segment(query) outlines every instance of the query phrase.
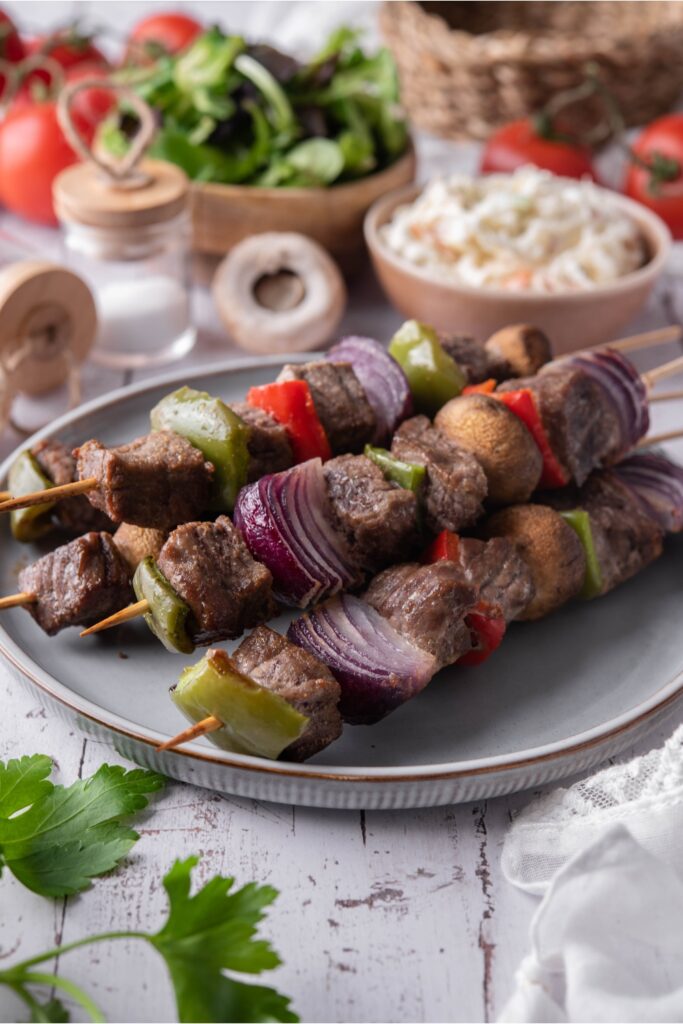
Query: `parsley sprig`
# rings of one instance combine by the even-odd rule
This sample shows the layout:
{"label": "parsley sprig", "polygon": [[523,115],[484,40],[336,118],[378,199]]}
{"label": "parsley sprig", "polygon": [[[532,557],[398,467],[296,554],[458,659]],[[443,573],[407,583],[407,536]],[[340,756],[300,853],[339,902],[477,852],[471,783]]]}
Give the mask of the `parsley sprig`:
{"label": "parsley sprig", "polygon": [[[0,971],[0,984],[9,987],[28,1007],[33,1022],[66,1022],[70,1017],[61,999],[54,996],[43,1003],[37,993],[47,988],[78,1003],[94,1022],[106,1020],[101,1009],[85,990],[68,978],[41,969],[41,965],[83,946],[120,939],[140,940],[151,944],[165,961],[175,993],[179,1022],[295,1022],[299,1019],[289,1008],[289,999],[273,989],[235,979],[227,971],[256,975],[278,966],[281,961],[268,942],[256,936],[266,908],[277,896],[276,889],[252,883],[234,891],[234,878],[216,876],[192,894],[192,872],[199,858],[176,861],[162,880],[169,900],[168,917],[157,932],[111,930],[59,946]],[[54,897],[71,895],[88,887],[93,878],[114,868],[139,837],[122,819],[147,807],[147,795],[164,785],[163,777],[149,771],[102,765],[93,776],[67,787],[51,783],[52,760],[42,754],[0,763],[0,873],[5,865],[21,883],[39,894]]]}

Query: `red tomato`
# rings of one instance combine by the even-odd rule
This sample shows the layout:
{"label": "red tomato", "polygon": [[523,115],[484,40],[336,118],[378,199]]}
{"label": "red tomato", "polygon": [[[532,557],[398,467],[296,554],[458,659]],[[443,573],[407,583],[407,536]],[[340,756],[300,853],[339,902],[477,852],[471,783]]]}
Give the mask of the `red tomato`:
{"label": "red tomato", "polygon": [[9,16],[5,12],[0,9],[0,58],[12,63],[18,62],[25,56],[26,52],[24,44],[19,36],[15,27]]}
{"label": "red tomato", "polygon": [[128,54],[133,61],[138,56],[147,43],[171,54],[175,54],[187,48],[204,30],[202,25],[190,16],[174,12],[162,12],[148,17],[137,23],[131,32],[129,39]]}
{"label": "red tomato", "polygon": [[53,225],[57,223],[52,202],[52,181],[60,171],[76,162],[78,158],[66,140],[58,123],[55,103],[44,102],[9,111],[0,128],[0,194],[8,210],[32,220]]}
{"label": "red tomato", "polygon": [[[660,216],[667,224],[675,239],[683,239],[683,175],[680,171],[674,179],[669,181],[654,181],[649,171],[631,161],[626,175],[624,190],[627,195],[648,207]],[[655,120],[642,131],[632,148],[636,155],[651,164],[658,157],[665,157],[678,162],[679,168],[683,168],[683,114],[671,114]]]}
{"label": "red tomato", "polygon": [[561,176],[573,178],[587,177],[597,181],[589,150],[578,145],[546,139],[537,133],[531,120],[524,119],[511,122],[494,132],[484,146],[479,169],[484,173],[511,172],[522,165],[531,164]]}
{"label": "red tomato", "polygon": [[26,43],[27,51],[31,55],[40,53],[50,57],[65,69],[69,69],[81,64],[108,66],[108,62],[105,56],[93,42],[92,37],[79,34],[75,28],[71,29],[67,28],[54,33],[33,38]]}
{"label": "red tomato", "polygon": [[[112,90],[104,87],[93,86],[84,89],[76,94],[72,100],[71,107],[72,116],[76,126],[88,143],[91,143],[98,126],[116,106],[116,96]],[[91,78],[102,77],[102,68],[95,66],[78,65],[67,72],[66,79],[69,84]]]}

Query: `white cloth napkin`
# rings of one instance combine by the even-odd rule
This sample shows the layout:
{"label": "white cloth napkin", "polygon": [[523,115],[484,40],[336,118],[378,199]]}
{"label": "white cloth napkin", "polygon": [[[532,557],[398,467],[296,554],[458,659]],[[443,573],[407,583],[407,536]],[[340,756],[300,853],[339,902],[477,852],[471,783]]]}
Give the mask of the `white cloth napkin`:
{"label": "white cloth napkin", "polygon": [[503,872],[509,881],[528,892],[545,895],[531,925],[531,950],[517,971],[515,991],[499,1019],[505,1022],[677,1022],[683,1020],[683,725],[663,747],[625,764],[615,765],[567,789],[559,789],[531,804],[515,819],[506,837],[502,859]]}

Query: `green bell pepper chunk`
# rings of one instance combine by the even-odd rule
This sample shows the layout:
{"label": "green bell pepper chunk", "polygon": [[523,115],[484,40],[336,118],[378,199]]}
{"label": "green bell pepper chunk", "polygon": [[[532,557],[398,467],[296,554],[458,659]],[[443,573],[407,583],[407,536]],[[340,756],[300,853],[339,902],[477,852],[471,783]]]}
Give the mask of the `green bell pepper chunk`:
{"label": "green bell pepper chunk", "polygon": [[426,467],[420,464],[407,462],[398,459],[385,449],[368,445],[364,449],[365,456],[372,460],[382,471],[386,479],[395,482],[403,488],[413,491],[418,497],[425,482]]}
{"label": "green bell pepper chunk", "polygon": [[310,721],[280,696],[266,689],[239,672],[230,658],[222,649],[211,649],[196,665],[190,666],[182,672],[178,684],[171,691],[172,701],[191,722],[197,722],[209,716],[214,716],[224,723],[223,728],[210,734],[212,741],[226,750],[276,759],[285,748],[300,737]]}
{"label": "green bell pepper chunk", "polygon": [[[13,536],[19,542],[27,543],[38,539],[50,531],[53,526],[51,515],[55,503],[46,501],[46,503],[12,511],[10,515],[10,523]],[[43,471],[30,451],[26,450],[17,457],[11,467],[8,476],[8,487],[13,497],[17,497],[44,489],[48,491],[54,484]]]}
{"label": "green bell pepper chunk", "polygon": [[194,644],[188,633],[186,624],[190,611],[189,606],[180,598],[158,567],[152,556],[148,556],[139,563],[133,578],[133,589],[138,600],[147,600],[150,606],[150,611],[144,615],[147,625],[168,650],[174,653],[188,654],[194,652]]}
{"label": "green bell pepper chunk", "polygon": [[431,417],[448,401],[460,394],[467,381],[465,375],[456,362],[443,348],[434,329],[415,320],[404,323],[394,336],[389,346],[389,353],[398,362],[406,376],[417,408]]}
{"label": "green bell pepper chunk", "polygon": [[159,401],[151,413],[152,430],[170,430],[184,437],[202,453],[214,466],[214,508],[219,511],[229,511],[233,510],[238,491],[246,484],[249,458],[248,447],[249,428],[222,400],[188,387],[183,387]]}
{"label": "green bell pepper chunk", "polygon": [[583,599],[589,599],[599,596],[602,592],[603,584],[601,570],[595,547],[589,515],[585,510],[579,509],[560,512],[564,519],[577,535],[584,549],[586,561],[586,571],[583,585],[580,595]]}

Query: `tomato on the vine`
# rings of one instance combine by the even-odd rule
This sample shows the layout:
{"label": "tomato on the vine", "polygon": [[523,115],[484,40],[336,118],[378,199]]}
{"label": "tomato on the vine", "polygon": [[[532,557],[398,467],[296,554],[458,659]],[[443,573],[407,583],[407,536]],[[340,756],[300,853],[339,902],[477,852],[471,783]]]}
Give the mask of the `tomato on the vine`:
{"label": "tomato on the vine", "polygon": [[[0,59],[12,64],[17,63],[23,59],[26,53],[25,46],[9,16],[0,8]],[[4,95],[8,84],[4,74],[0,74],[0,99],[4,99]]]}
{"label": "tomato on the vine", "polygon": [[202,25],[192,17],[178,12],[167,11],[154,14],[138,22],[129,34],[128,55],[133,62],[148,49],[151,56],[155,56],[154,49],[167,54],[176,54],[187,48],[204,30]]}
{"label": "tomato on the vine", "polygon": [[670,114],[656,120],[643,130],[631,148],[634,155],[629,164],[624,184],[624,193],[648,207],[665,221],[675,239],[683,239],[683,114]]}
{"label": "tomato on the vine", "polygon": [[81,35],[75,28],[67,29],[35,37],[27,41],[26,45],[27,53],[31,55],[45,55],[55,61],[66,70],[85,64],[106,67],[108,62],[105,56],[93,41],[92,37],[87,35]]}
{"label": "tomato on the vine", "polygon": [[52,182],[59,172],[77,161],[78,157],[65,138],[58,122],[55,102],[33,103],[10,111],[0,126],[0,198],[11,211],[34,221],[53,225],[57,223],[52,200]]}
{"label": "tomato on the vine", "polygon": [[484,145],[479,169],[484,173],[511,172],[522,166],[531,164],[563,177],[597,179],[590,151],[585,147],[543,136],[533,119],[523,119],[508,123],[493,133]]}

